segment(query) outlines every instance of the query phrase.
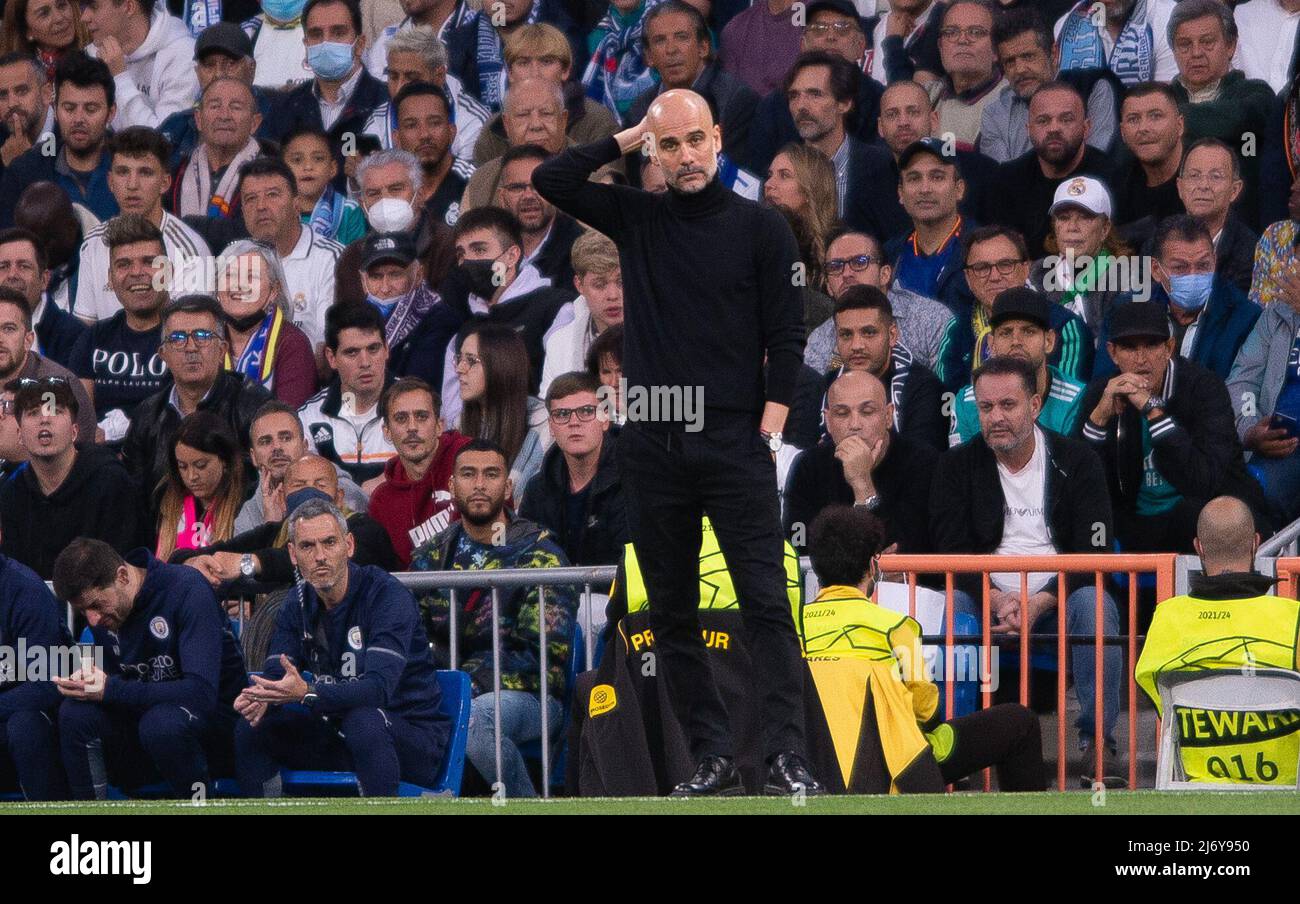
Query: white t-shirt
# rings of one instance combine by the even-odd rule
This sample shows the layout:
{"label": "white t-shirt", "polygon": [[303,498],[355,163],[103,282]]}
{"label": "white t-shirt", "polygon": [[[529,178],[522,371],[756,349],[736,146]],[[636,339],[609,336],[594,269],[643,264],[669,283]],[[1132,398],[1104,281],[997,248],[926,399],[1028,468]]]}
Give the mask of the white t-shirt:
{"label": "white t-shirt", "polygon": [[[1046,441],[1040,428],[1034,427],[1035,450],[1030,460],[1020,471],[1014,473],[1000,462],[996,465],[1005,500],[1002,542],[994,552],[999,555],[1054,555],[1056,551],[1049,534],[1045,510],[1046,466]],[[995,573],[990,576],[992,583],[1001,590],[1018,593],[1020,589],[1020,573],[1006,573]],[[1054,572],[1028,574],[1028,589],[1031,594],[1045,588],[1056,576]]]}
{"label": "white t-shirt", "polygon": [[335,299],[335,268],[343,247],[338,243],[317,234],[310,228],[302,225],[298,241],[290,254],[281,258],[287,284],[287,295],[290,303],[294,325],[300,328],[311,339],[313,350],[325,342],[325,314]]}
{"label": "white t-shirt", "polygon": [[[89,323],[106,320],[123,308],[109,284],[109,250],[104,237],[107,224],[102,224],[88,233],[81,247],[77,291],[72,313]],[[163,211],[160,229],[167,256],[173,268],[169,288],[173,298],[192,292],[211,292],[205,284],[206,264],[212,253],[204,239],[177,217]]]}
{"label": "white t-shirt", "polygon": [[[313,73],[306,65],[306,51],[301,23],[289,28],[281,28],[265,21],[264,17],[258,16],[262,21],[253,45],[253,56],[256,64],[255,85],[272,89],[292,88],[314,77]],[[250,33],[254,31],[251,22],[245,24],[245,31]]]}

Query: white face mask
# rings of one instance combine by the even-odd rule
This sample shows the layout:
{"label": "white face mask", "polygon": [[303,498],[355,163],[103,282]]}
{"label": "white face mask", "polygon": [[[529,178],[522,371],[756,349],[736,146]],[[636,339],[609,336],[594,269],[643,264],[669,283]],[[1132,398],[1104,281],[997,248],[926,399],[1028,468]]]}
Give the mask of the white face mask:
{"label": "white face mask", "polygon": [[415,214],[410,202],[396,198],[388,197],[380,200],[371,205],[366,214],[370,224],[376,231],[385,233],[404,231],[415,219]]}

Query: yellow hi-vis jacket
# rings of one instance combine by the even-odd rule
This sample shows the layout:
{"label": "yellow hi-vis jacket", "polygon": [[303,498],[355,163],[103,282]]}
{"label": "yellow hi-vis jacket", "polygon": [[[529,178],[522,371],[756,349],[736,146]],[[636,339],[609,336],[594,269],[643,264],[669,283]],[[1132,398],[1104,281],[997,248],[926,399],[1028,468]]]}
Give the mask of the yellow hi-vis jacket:
{"label": "yellow hi-vis jacket", "polygon": [[1176,718],[1182,764],[1187,781],[1243,784],[1247,783],[1295,785],[1297,758],[1300,754],[1300,711],[1240,712],[1179,707],[1176,713],[1164,714],[1157,684],[1161,674],[1212,670],[1297,669],[1297,639],[1300,628],[1300,601],[1271,596],[1235,599],[1205,599],[1181,595],[1158,604],[1135,670],[1136,680],[1155,705],[1162,718]]}

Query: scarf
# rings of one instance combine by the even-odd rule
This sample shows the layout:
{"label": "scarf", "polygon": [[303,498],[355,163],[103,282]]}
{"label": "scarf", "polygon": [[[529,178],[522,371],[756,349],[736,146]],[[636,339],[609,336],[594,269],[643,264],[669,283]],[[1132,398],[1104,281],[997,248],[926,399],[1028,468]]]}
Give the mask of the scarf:
{"label": "scarf", "polygon": [[[174,550],[200,549],[210,545],[215,507],[206,511],[200,520],[197,513],[197,501],[193,495],[187,495],[184,500],[180,517],[177,523]],[[161,540],[155,554],[161,555]]]}
{"label": "scarf", "polygon": [[991,326],[989,322],[989,317],[985,312],[982,304],[976,302],[973,307],[972,318],[972,330],[975,338],[971,367],[972,372],[979,367],[989,355],[988,340],[991,334]]}
{"label": "scarf", "polygon": [[587,96],[621,115],[625,113],[637,96],[655,87],[659,80],[644,59],[642,52],[642,35],[646,12],[664,0],[644,0],[640,9],[627,16],[620,15],[612,6],[596,27],[597,32],[604,32],[582,76],[582,82]]}
{"label": "scarf", "polygon": [[328,184],[316,203],[310,216],[309,225],[312,231],[317,235],[333,240],[337,236],[344,210],[345,197]]}
{"label": "scarf", "polygon": [[260,147],[255,138],[251,137],[246,144],[231,161],[214,191],[212,185],[212,174],[205,142],[197,146],[183,175],[180,196],[180,216],[192,215],[214,217],[228,217],[232,200],[238,185],[240,169],[244,163],[259,155]]}
{"label": "scarf", "polygon": [[237,361],[232,365],[229,353],[225,357],[225,369],[241,374],[271,390],[278,341],[283,325],[283,313],[279,305],[275,305],[250,339]]}
{"label": "scarf", "polygon": [[1089,68],[1109,68],[1127,86],[1154,79],[1155,61],[1153,29],[1147,20],[1147,0],[1137,0],[1116,41],[1108,63],[1100,30],[1093,25],[1089,0],[1085,0],[1073,8],[1062,28],[1059,40],[1060,56],[1060,71]]}
{"label": "scarf", "polygon": [[[503,41],[492,24],[492,16],[485,11],[477,16],[477,59],[481,102],[494,113],[501,112],[506,76],[503,55]],[[540,0],[534,0],[525,20],[527,24],[536,24],[540,19]]]}
{"label": "scarf", "polygon": [[420,282],[410,291],[397,300],[391,314],[387,318],[385,337],[389,349],[395,348],[414,331],[415,327],[434,306],[440,302],[440,297],[428,288],[425,283]]}
{"label": "scarf", "polygon": [[64,54],[59,51],[51,52],[38,48],[36,52],[37,61],[45,68],[48,82],[53,84],[55,77],[55,71],[58,63]]}

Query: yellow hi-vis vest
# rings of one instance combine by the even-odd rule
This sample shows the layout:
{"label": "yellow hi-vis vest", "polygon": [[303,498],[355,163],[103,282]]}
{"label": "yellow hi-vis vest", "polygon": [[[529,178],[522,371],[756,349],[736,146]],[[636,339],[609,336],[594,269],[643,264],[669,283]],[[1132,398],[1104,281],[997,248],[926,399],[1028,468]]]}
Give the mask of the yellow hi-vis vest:
{"label": "yellow hi-vis vest", "polygon": [[1135,670],[1136,679],[1162,716],[1176,719],[1183,768],[1188,782],[1295,785],[1297,759],[1300,754],[1300,711],[1240,712],[1179,707],[1176,713],[1163,714],[1157,683],[1162,673],[1212,670],[1297,669],[1297,642],[1300,637],[1300,601],[1270,596],[1230,600],[1208,600],[1182,595],[1158,604]]}
{"label": "yellow hi-vis vest", "polygon": [[[699,556],[700,570],[700,597],[699,608],[703,610],[718,610],[737,609],[739,605],[734,587],[723,556],[707,515],[702,522],[702,542]],[[632,542],[625,545],[624,561],[627,607],[629,613],[640,611],[648,605],[648,597],[643,576]],[[792,605],[792,612],[796,617],[801,600],[801,587],[798,557],[787,540],[784,544],[784,566],[786,574],[786,591]]]}

